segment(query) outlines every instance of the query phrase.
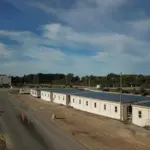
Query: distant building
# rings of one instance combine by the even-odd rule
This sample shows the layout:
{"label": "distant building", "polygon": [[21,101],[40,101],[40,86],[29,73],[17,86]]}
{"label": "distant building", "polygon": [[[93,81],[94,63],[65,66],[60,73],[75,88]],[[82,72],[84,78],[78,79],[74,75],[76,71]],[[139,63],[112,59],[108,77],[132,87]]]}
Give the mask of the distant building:
{"label": "distant building", "polygon": [[101,88],[101,85],[97,85],[96,88],[99,89]]}
{"label": "distant building", "polygon": [[11,86],[11,77],[6,75],[0,75],[0,86]]}

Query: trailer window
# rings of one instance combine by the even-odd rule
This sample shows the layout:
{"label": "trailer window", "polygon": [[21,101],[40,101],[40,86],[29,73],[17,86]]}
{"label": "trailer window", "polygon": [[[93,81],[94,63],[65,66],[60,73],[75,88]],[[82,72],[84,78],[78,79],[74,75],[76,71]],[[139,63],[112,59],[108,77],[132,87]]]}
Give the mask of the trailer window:
{"label": "trailer window", "polygon": [[79,104],[81,104],[81,100],[79,100]]}
{"label": "trailer window", "polygon": [[115,112],[119,111],[118,110],[117,106],[115,106]]}
{"label": "trailer window", "polygon": [[106,104],[104,104],[104,110],[106,110]]}
{"label": "trailer window", "polygon": [[139,118],[142,118],[142,112],[140,110],[138,113]]}
{"label": "trailer window", "polygon": [[97,107],[97,103],[95,101],[94,105],[95,109]]}
{"label": "trailer window", "polygon": [[74,104],[74,100],[73,98],[73,102]]}
{"label": "trailer window", "polygon": [[86,105],[88,106],[88,101],[86,101]]}

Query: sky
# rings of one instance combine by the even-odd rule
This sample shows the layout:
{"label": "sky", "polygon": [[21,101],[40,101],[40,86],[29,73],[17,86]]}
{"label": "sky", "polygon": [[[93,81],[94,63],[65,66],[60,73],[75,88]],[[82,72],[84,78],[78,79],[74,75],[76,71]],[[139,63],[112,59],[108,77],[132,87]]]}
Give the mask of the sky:
{"label": "sky", "polygon": [[43,73],[73,73],[80,76],[85,75],[105,75],[111,72],[114,73],[118,73],[122,72],[126,74],[150,74],[150,8],[149,10],[150,0],[68,0],[0,0],[0,74],[18,75],[21,76],[25,74],[36,73],[42,72]]}

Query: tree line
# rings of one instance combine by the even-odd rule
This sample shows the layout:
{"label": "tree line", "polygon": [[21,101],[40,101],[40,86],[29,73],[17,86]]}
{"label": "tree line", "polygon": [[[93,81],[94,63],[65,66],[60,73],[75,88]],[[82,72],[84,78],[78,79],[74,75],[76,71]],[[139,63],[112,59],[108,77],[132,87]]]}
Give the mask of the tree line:
{"label": "tree line", "polygon": [[[21,77],[17,76],[12,76],[12,84],[47,84],[72,85],[77,85],[92,86],[101,85],[101,87],[119,87],[120,85],[120,75],[118,74],[111,73],[105,76],[95,76],[93,75],[80,77],[75,75],[71,73],[67,74],[47,74],[40,73],[36,74],[33,74],[25,75]],[[150,88],[150,75],[145,75],[127,74],[129,75],[126,74],[122,75],[122,83],[123,87],[133,87],[142,86],[146,88]]]}

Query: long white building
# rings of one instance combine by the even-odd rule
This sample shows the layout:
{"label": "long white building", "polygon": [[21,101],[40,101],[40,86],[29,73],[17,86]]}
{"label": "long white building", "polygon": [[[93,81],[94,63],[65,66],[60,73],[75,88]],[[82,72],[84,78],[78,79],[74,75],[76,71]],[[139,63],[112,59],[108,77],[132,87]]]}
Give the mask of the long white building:
{"label": "long white building", "polygon": [[11,85],[11,77],[9,76],[4,75],[0,75],[0,86],[10,85],[9,86]]}
{"label": "long white building", "polygon": [[[137,110],[138,105],[132,105],[134,104],[141,101],[150,101],[149,97],[140,96],[128,95],[122,95],[122,103],[120,103],[120,95],[118,94],[107,93],[99,92],[83,91],[85,90],[71,89],[62,88],[60,89],[45,89],[31,90],[32,95],[36,97],[41,97],[41,99],[47,101],[51,101],[55,103],[64,105],[72,107],[79,110],[84,111],[95,114],[111,118],[120,120],[124,120],[131,119],[132,116],[132,123],[141,126],[143,126],[147,123],[139,123],[139,119],[135,116],[139,113],[135,112],[140,109],[138,108]],[[143,115],[145,112],[145,107],[142,111]],[[146,111],[149,110],[146,107]],[[147,117],[150,114],[148,113]],[[141,110],[141,105],[140,108]]]}
{"label": "long white building", "polygon": [[75,89],[64,88],[60,89],[56,88],[58,89],[51,89],[41,90],[41,99],[43,100],[50,101],[54,101],[52,102],[64,105],[69,105],[70,101],[70,95],[74,93],[81,93],[81,90]]}
{"label": "long white building", "polygon": [[125,99],[121,105],[120,100],[120,98],[118,94],[101,93],[95,92],[90,92],[88,93],[79,93],[71,95],[71,99],[70,106],[76,109],[92,113],[103,116],[116,119],[122,120],[126,120],[128,117],[128,113],[132,113],[129,108],[131,107],[131,102],[126,100]]}

